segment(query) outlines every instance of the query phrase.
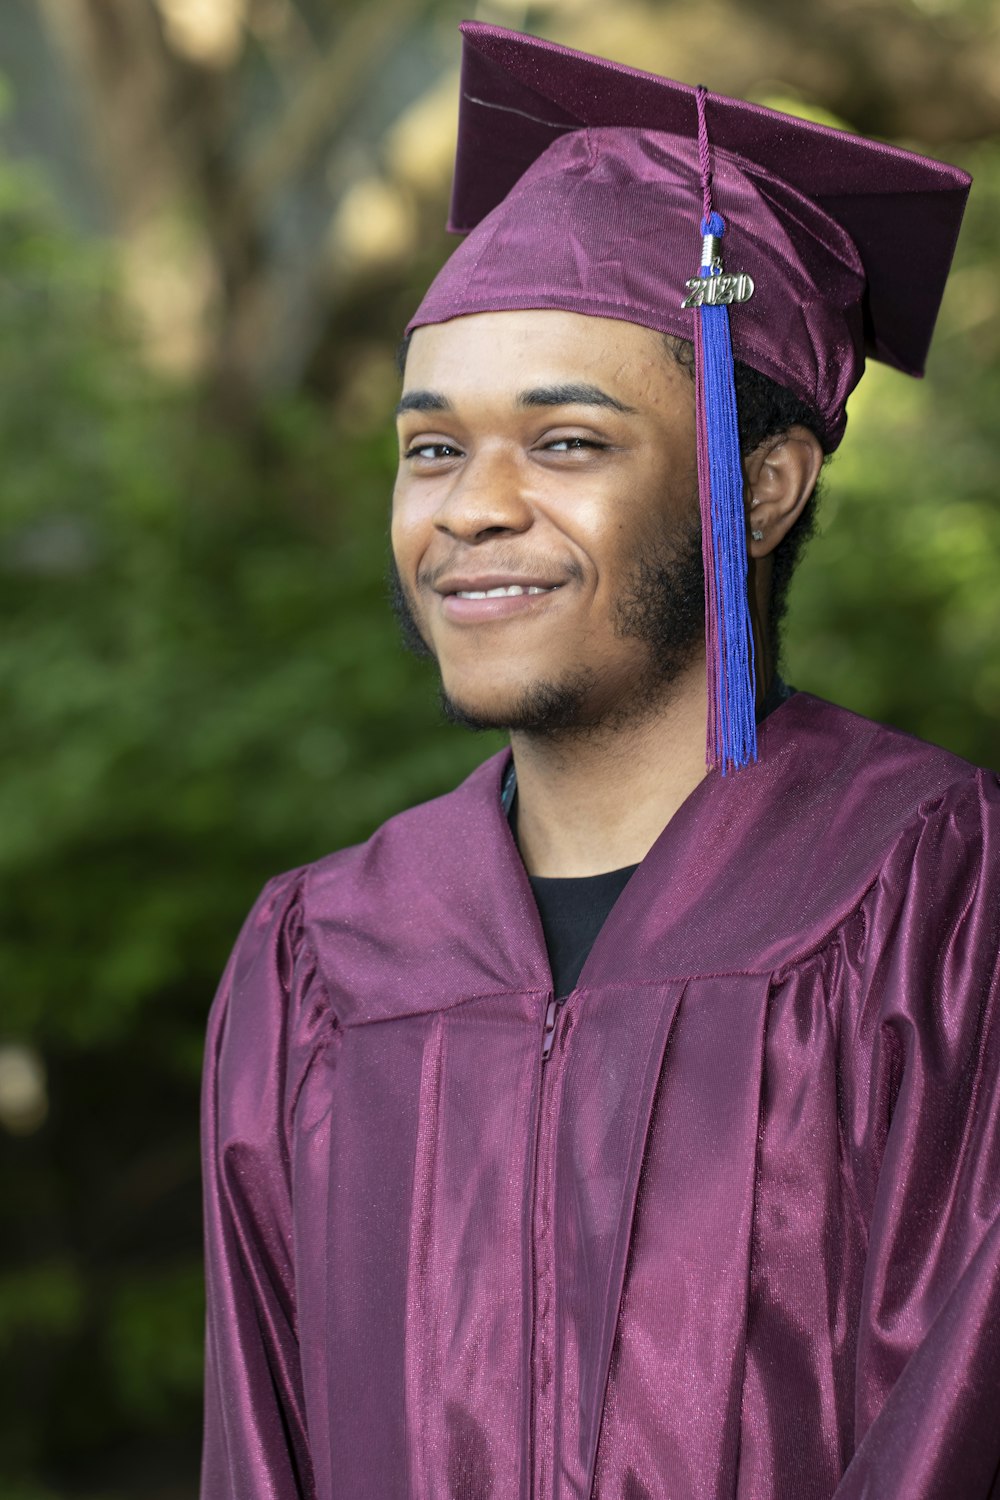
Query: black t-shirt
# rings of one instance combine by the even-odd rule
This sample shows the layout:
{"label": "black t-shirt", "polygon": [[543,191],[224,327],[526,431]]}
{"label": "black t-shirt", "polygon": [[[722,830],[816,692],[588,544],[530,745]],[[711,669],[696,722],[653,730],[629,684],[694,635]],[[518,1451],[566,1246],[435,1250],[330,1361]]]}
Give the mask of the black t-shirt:
{"label": "black t-shirt", "polygon": [[565,998],[574,988],[587,957],[607,917],[637,865],[630,866],[588,877],[529,877],[538,909],[553,976],[555,998]]}

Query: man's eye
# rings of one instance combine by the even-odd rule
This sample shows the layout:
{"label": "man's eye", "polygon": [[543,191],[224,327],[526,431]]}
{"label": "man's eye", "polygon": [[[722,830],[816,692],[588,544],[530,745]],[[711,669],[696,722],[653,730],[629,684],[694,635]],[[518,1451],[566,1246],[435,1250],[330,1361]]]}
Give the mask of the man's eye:
{"label": "man's eye", "polygon": [[573,436],[553,441],[545,445],[548,451],[576,451],[586,449],[601,451],[608,445],[603,443],[577,436]]}
{"label": "man's eye", "polygon": [[435,460],[456,455],[461,451],[447,443],[427,443],[413,446],[404,452],[404,459],[427,458]]}

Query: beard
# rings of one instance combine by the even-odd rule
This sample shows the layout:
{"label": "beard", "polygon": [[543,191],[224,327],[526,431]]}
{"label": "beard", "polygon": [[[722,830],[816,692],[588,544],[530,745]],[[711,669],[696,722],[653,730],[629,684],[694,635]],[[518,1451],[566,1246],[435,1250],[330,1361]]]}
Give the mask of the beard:
{"label": "beard", "polygon": [[[653,544],[637,547],[626,578],[613,606],[613,629],[619,639],[640,641],[646,648],[644,663],[624,692],[612,697],[602,692],[600,674],[595,668],[581,668],[552,679],[535,681],[495,710],[471,709],[439,686],[439,699],[444,718],[476,732],[499,730],[541,738],[552,738],[619,729],[650,716],[669,698],[671,685],[687,669],[704,642],[705,597],[700,522],[696,509],[693,521]],[[425,659],[435,655],[422,634],[394,560],[390,557],[389,578],[390,599],[405,648]]]}

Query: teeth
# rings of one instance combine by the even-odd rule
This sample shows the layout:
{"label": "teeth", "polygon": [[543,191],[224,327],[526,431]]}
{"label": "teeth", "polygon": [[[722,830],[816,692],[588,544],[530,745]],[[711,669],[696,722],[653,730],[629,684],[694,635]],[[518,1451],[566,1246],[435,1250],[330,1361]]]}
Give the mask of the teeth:
{"label": "teeth", "polygon": [[550,591],[556,586],[528,586],[513,585],[497,587],[484,591],[480,590],[458,591],[456,597],[466,599],[479,599],[503,597],[516,597],[524,594],[535,595]]}

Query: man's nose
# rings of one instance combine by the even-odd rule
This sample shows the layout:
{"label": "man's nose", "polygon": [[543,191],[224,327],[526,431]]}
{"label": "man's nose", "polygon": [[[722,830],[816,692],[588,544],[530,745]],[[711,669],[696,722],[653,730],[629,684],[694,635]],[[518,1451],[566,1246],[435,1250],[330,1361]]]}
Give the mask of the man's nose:
{"label": "man's nose", "polygon": [[434,517],[434,523],[441,531],[470,544],[498,535],[523,533],[532,525],[533,510],[524,493],[523,481],[514,458],[506,455],[482,453],[469,458],[442,500]]}

